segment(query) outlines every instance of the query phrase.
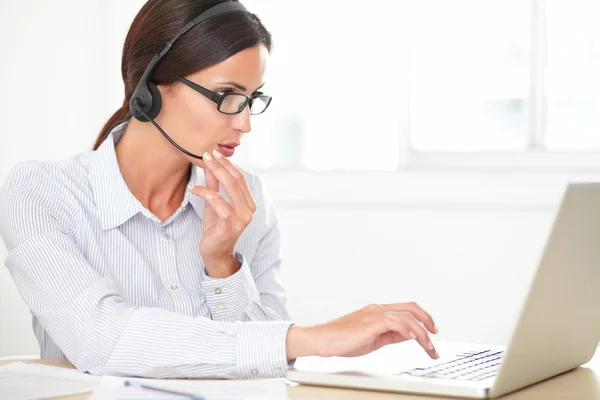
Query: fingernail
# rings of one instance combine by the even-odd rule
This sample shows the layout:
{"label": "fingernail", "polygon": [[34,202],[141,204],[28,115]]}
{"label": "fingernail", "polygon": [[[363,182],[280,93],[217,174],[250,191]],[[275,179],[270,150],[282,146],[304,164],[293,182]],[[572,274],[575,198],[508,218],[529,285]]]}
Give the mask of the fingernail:
{"label": "fingernail", "polygon": [[435,351],[434,355],[436,359],[440,358],[439,353],[438,355],[437,351]]}
{"label": "fingernail", "polygon": [[428,344],[428,349],[430,350],[434,350],[434,347],[432,342],[430,341]]}
{"label": "fingernail", "polygon": [[410,332],[409,335],[413,340],[416,339],[417,336],[412,332]]}
{"label": "fingernail", "polygon": [[434,333],[437,334],[439,333],[439,331],[437,327],[437,326],[434,325]]}
{"label": "fingernail", "polygon": [[212,160],[212,156],[207,152],[205,152],[203,156],[204,159],[208,161],[211,161]]}
{"label": "fingernail", "polygon": [[191,191],[195,186],[193,184],[189,184],[191,185],[188,185],[188,190],[190,190]]}
{"label": "fingernail", "polygon": [[209,199],[212,199],[213,197],[213,195],[209,193],[206,193],[206,197]]}
{"label": "fingernail", "polygon": [[222,154],[216,150],[213,150],[213,153],[216,158],[221,158],[222,156]]}

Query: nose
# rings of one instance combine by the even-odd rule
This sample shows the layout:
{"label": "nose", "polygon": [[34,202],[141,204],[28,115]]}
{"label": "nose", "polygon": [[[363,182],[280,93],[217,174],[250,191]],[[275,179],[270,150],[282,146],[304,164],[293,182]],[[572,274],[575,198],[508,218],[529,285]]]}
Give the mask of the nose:
{"label": "nose", "polygon": [[250,117],[251,119],[249,103],[243,111],[237,114],[233,115],[234,122],[234,128],[244,133],[247,133],[251,131],[251,124]]}

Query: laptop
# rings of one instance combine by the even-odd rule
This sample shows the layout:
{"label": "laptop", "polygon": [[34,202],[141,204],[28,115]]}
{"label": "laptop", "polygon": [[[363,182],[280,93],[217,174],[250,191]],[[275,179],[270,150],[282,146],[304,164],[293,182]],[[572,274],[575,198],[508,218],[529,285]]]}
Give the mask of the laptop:
{"label": "laptop", "polygon": [[568,185],[557,213],[536,271],[507,346],[491,346],[467,344],[435,343],[442,358],[431,361],[414,341],[387,346],[371,354],[355,358],[334,357],[330,358],[308,357],[298,360],[293,368],[286,372],[287,379],[301,384],[471,398],[495,398],[573,369],[590,361],[596,351],[600,338],[600,183],[573,183]]}

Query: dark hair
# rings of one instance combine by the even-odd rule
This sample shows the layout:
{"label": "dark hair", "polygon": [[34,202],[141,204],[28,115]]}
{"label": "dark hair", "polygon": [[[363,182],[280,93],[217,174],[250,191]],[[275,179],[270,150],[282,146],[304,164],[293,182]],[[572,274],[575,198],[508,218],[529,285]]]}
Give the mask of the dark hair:
{"label": "dark hair", "polygon": [[[151,78],[155,84],[174,84],[177,76],[186,76],[221,62],[241,51],[263,43],[271,51],[272,42],[270,34],[257,16],[249,12],[232,11],[224,13],[210,18],[193,28],[177,40],[168,54],[160,61]],[[131,117],[128,103],[143,73],[151,60],[166,42],[172,39],[181,28],[209,8],[225,1],[222,0],[149,0],[138,13],[132,23],[124,43],[121,69],[125,90],[125,96],[123,104],[104,125],[94,145],[94,150],[99,147],[111,127]]]}

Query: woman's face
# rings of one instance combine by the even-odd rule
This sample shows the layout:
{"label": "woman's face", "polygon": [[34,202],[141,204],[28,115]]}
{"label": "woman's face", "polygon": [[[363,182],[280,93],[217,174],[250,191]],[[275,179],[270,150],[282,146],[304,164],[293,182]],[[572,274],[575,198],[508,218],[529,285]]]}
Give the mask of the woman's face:
{"label": "woman's face", "polygon": [[[249,105],[240,114],[228,115],[218,112],[216,103],[184,84],[177,82],[173,87],[167,88],[159,86],[163,100],[161,111],[156,119],[174,141],[187,151],[199,155],[215,150],[227,153],[219,145],[235,146],[240,143],[243,135],[251,130]],[[263,44],[242,51],[220,63],[185,77],[189,80],[214,92],[226,92],[242,93],[250,96],[262,86],[269,52]],[[188,156],[190,162],[203,167],[202,161]]]}

